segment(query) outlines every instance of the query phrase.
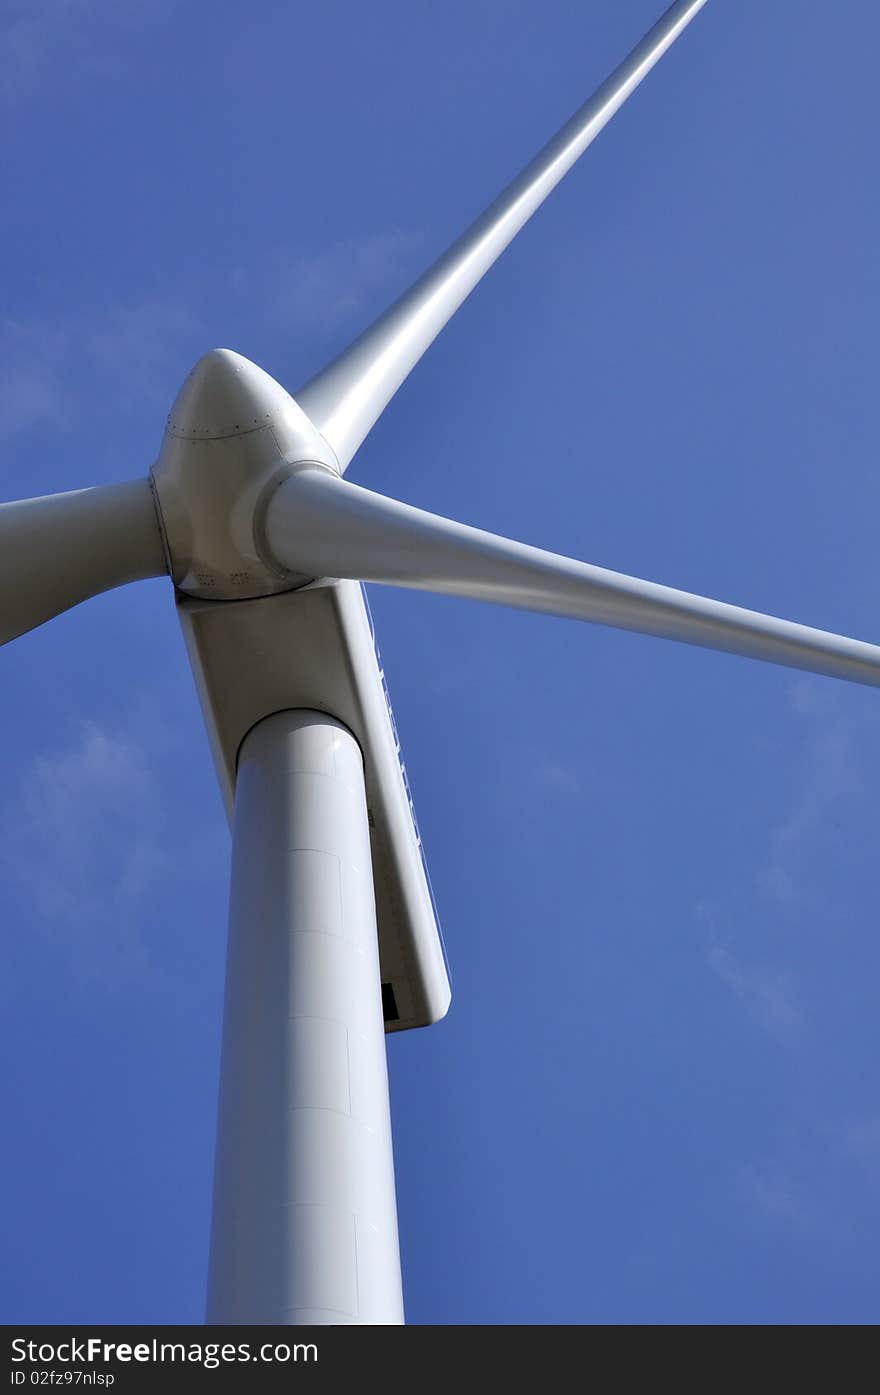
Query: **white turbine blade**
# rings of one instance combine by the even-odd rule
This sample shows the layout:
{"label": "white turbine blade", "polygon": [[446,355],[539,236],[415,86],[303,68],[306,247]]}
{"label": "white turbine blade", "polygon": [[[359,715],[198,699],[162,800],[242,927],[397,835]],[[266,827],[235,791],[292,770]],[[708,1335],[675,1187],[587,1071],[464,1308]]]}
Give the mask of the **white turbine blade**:
{"label": "white turbine blade", "polygon": [[0,504],[0,645],[94,595],[132,581],[165,574],[167,569],[149,480],[137,481]]}
{"label": "white turbine blade", "polygon": [[266,544],[274,562],[305,579],[324,575],[425,590],[583,620],[725,651],[861,683],[880,686],[880,646],[846,638],[583,563],[442,518],[356,486],[318,467],[304,467],[287,478],[269,500],[263,525]]}
{"label": "white turbine blade", "polygon": [[343,471],[396,391],[453,314],[526,222],[704,4],[707,0],[677,0],[600,88],[442,257],[396,302],[346,350],[295,394],[296,400],[332,447]]}

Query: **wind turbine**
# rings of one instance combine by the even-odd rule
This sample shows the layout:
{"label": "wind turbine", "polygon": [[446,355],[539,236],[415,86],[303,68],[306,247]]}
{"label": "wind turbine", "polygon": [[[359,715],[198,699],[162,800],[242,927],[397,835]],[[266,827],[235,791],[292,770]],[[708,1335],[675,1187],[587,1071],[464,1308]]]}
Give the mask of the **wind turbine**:
{"label": "wind turbine", "polygon": [[[346,483],[342,477],[358,446],[411,368],[501,250],[704,3],[675,4],[624,64],[450,252],[358,341],[292,398],[251,363],[222,349],[201,359],[178,396],[152,480],[7,505],[0,516],[4,640],[93,594],[140,578],[171,573],[222,781],[234,810],[233,894],[210,1315],[216,1321],[400,1321],[401,1307],[382,1032],[436,1021],[448,1004],[448,986],[418,840],[358,580],[415,587],[609,624],[875,685],[880,681],[880,649],[618,575],[449,522]],[[383,975],[376,973],[376,911]]]}

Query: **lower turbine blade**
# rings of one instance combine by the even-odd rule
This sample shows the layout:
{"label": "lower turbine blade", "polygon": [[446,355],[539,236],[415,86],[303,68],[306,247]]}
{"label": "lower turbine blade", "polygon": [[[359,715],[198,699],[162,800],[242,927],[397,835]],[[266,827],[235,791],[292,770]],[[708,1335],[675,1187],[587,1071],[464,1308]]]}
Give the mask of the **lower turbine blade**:
{"label": "lower turbine blade", "polygon": [[880,686],[880,646],[846,638],[586,564],[457,523],[363,489],[316,467],[292,473],[269,499],[264,524],[265,539],[273,562],[304,577],[330,576],[414,588],[568,617],[671,639],[874,686]]}
{"label": "lower turbine blade", "polygon": [[149,481],[144,480],[13,502],[0,505],[0,645],[90,597],[129,582],[165,574],[167,569]]}

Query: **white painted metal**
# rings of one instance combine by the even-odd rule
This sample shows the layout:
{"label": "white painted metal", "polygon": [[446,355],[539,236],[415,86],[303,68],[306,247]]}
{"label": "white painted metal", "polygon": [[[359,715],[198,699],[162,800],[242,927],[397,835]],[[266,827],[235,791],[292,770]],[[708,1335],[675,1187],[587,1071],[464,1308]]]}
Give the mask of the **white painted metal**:
{"label": "white painted metal", "polygon": [[359,745],[346,727],[321,712],[276,713],[255,727],[242,746],[236,795],[224,1038],[207,1321],[214,1323],[397,1324],[403,1319],[387,1078],[363,766]]}
{"label": "white painted metal", "polygon": [[347,349],[296,393],[297,401],[332,446],[343,472],[381,413],[419,359],[489,268],[704,4],[706,0],[677,0],[596,92],[449,250],[395,303]]}
{"label": "white painted metal", "polygon": [[621,574],[500,537],[381,496],[321,470],[302,467],[285,479],[269,500],[264,526],[267,545],[276,560],[295,569],[345,576],[508,605],[654,635],[871,685],[880,686],[880,646],[833,634]]}
{"label": "white painted metal", "polygon": [[450,986],[419,835],[402,766],[398,739],[360,585],[348,581],[316,584],[287,594],[232,605],[180,597],[178,609],[227,810],[232,817],[237,762],[241,745],[248,731],[271,713],[292,708],[312,708],[332,713],[354,732],[364,756],[382,977],[394,993],[385,1024],[388,1032],[428,1025],[445,1016],[450,1000]]}
{"label": "white painted metal", "polygon": [[229,349],[216,349],[202,356],[188,375],[172,407],[162,445],[152,473],[174,584],[185,593],[209,600],[237,600],[272,595],[311,578],[292,578],[267,565],[261,556],[255,531],[264,497],[284,476],[292,461],[311,461],[335,470],[334,458],[327,444],[285,389],[254,363]]}
{"label": "white painted metal", "polygon": [[130,582],[166,574],[167,568],[149,480],[144,479],[7,503],[0,505],[0,645],[93,596]]}

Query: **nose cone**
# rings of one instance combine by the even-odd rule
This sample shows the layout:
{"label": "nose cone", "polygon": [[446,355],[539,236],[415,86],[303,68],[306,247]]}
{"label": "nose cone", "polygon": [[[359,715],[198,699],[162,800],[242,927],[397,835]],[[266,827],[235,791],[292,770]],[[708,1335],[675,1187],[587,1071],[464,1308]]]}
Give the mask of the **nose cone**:
{"label": "nose cone", "polygon": [[269,425],[283,415],[292,404],[289,395],[271,376],[246,358],[228,349],[216,349],[202,356],[191,371],[176,398],[169,417],[168,430],[172,435],[188,439],[217,439],[244,434]]}

